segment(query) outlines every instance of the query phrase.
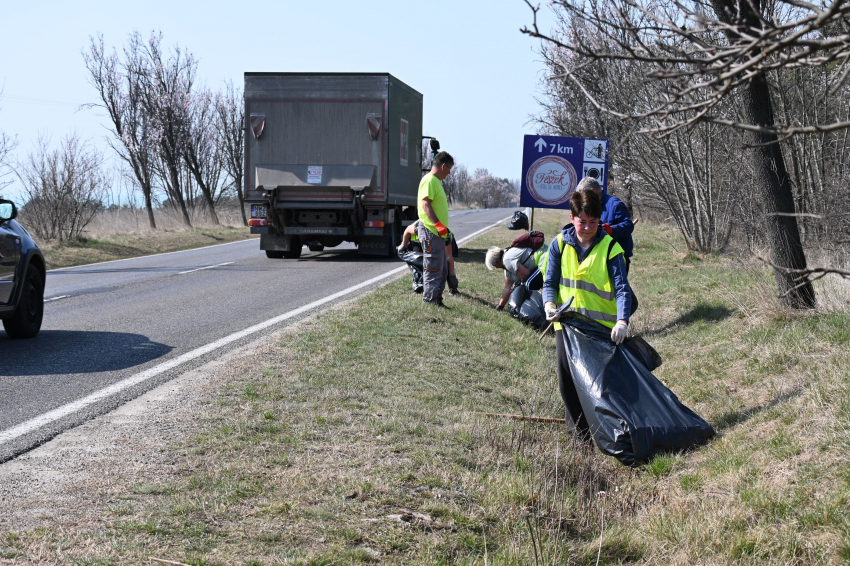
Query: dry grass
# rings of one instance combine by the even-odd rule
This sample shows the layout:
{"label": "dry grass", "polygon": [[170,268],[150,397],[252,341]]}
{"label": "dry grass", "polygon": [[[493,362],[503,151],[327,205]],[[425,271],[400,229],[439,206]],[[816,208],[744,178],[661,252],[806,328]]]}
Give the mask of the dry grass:
{"label": "dry grass", "polygon": [[157,230],[151,230],[148,223],[146,213],[143,209],[129,209],[107,210],[100,212],[84,231],[82,239],[68,243],[48,242],[39,242],[49,268],[64,267],[199,247],[243,239],[250,237],[249,229],[243,226],[239,210],[226,208],[219,211],[220,226],[214,226],[202,213],[193,214],[193,228],[186,227],[180,214],[170,210],[158,210],[156,214]]}
{"label": "dry grass", "polygon": [[[98,213],[84,231],[84,236],[88,238],[101,239],[124,235],[128,233],[141,234],[148,234],[156,232],[149,227],[146,209],[140,208],[124,208],[122,209],[107,209]],[[157,226],[157,231],[181,231],[187,229],[180,212],[169,208],[155,209],[155,219]],[[221,207],[216,210],[222,227],[238,228],[243,227],[241,215],[238,207]],[[199,209],[190,211],[190,219],[194,228],[206,229],[215,227],[211,222],[207,213]]]}
{"label": "dry grass", "polygon": [[[484,249],[511,240],[514,234],[500,228],[477,239],[458,261],[463,296],[448,299],[449,311],[423,306],[402,279],[361,300],[321,315],[230,366],[228,383],[198,421],[197,435],[171,448],[175,467],[151,469],[143,483],[104,479],[97,527],[76,528],[72,525],[5,535],[0,555],[15,563],[60,562],[99,564],[141,563],[149,554],[193,564],[682,564],[841,564],[850,561],[850,469],[845,458],[850,444],[850,332],[846,310],[830,308],[811,313],[788,313],[774,300],[771,273],[740,261],[675,252],[665,242],[677,238],[671,229],[641,223],[631,275],[642,304],[632,326],[658,349],[665,361],[656,374],[688,405],[714,424],[719,437],[690,453],[662,455],[636,470],[575,444],[561,426],[487,419],[483,411],[562,416],[554,375],[554,344],[493,309],[502,282],[482,266]],[[563,220],[549,211],[534,222],[551,237]],[[825,281],[818,293],[830,293]]]}

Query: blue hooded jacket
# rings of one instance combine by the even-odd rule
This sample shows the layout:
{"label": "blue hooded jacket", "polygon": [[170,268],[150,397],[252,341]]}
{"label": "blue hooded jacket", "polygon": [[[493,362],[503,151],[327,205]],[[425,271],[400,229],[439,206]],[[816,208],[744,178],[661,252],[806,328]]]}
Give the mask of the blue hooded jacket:
{"label": "blue hooded jacket", "polygon": [[601,198],[602,212],[600,223],[610,225],[613,233],[612,236],[623,249],[625,253],[626,259],[632,257],[634,246],[632,236],[634,226],[626,206],[621,200],[604,192]]}

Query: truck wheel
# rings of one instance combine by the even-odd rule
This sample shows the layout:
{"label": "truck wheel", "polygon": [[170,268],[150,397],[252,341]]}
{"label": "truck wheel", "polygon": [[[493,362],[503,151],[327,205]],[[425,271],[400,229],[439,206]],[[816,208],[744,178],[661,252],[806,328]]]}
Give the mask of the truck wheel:
{"label": "truck wheel", "polygon": [[283,258],[286,252],[280,251],[271,250],[267,250],[265,251],[267,258],[274,259],[279,259]]}
{"label": "truck wheel", "polygon": [[282,252],[284,258],[289,259],[300,259],[302,250],[302,245],[299,239],[295,237],[292,237],[290,245],[290,250]]}
{"label": "truck wheel", "polygon": [[8,336],[15,339],[22,338],[34,338],[38,333],[42,324],[43,314],[43,294],[44,286],[39,272],[36,267],[29,265],[24,279],[19,303],[12,317],[3,320],[3,326]]}

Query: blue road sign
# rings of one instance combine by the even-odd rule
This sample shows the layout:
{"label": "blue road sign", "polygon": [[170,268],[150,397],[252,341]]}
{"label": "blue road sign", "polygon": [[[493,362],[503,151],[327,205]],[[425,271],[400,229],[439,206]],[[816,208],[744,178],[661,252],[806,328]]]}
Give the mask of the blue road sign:
{"label": "blue road sign", "polygon": [[596,178],[607,193],[608,181],[608,159],[609,139],[529,135],[524,135],[520,205],[524,207],[569,209],[569,198],[580,179],[587,176]]}

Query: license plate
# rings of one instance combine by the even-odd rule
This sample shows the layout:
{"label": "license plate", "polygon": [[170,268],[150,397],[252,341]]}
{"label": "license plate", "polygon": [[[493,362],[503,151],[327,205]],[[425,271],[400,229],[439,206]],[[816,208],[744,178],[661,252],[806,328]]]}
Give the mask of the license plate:
{"label": "license plate", "polygon": [[267,218],[267,210],[266,206],[258,205],[251,205],[251,217],[254,218],[263,218],[263,219]]}

